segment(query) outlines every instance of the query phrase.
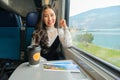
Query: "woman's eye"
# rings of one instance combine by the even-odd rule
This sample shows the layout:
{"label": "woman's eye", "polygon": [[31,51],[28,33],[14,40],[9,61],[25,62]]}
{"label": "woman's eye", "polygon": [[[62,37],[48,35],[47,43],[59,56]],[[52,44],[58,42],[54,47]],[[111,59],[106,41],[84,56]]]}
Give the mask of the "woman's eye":
{"label": "woman's eye", "polygon": [[55,16],[53,15],[55,14],[51,14],[51,17]]}
{"label": "woman's eye", "polygon": [[47,17],[47,15],[44,15],[44,17]]}

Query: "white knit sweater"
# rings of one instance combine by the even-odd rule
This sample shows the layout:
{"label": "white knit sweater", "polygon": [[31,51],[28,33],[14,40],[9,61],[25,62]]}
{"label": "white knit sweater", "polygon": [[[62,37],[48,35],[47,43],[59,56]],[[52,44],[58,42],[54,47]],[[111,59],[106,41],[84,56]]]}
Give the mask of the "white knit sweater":
{"label": "white knit sweater", "polygon": [[[50,47],[55,40],[58,35],[60,40],[60,41],[62,45],[64,48],[71,47],[72,45],[72,40],[71,35],[67,27],[66,29],[61,28],[57,28],[53,27],[51,28],[47,28],[47,32],[49,41],[48,42],[48,46]],[[32,45],[36,44],[35,43],[35,41],[33,38],[31,44]]]}

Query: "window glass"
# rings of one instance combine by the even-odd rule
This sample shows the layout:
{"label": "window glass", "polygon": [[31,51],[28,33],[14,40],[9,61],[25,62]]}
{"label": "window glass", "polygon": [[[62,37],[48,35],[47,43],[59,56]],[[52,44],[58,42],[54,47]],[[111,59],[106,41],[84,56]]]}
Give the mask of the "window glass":
{"label": "window glass", "polygon": [[120,17],[119,19],[120,13],[120,0],[84,0],[70,0],[70,12],[69,21],[69,25],[73,40],[73,44],[81,49],[85,50],[91,54],[94,55],[99,58],[108,62],[118,68],[120,68]]}

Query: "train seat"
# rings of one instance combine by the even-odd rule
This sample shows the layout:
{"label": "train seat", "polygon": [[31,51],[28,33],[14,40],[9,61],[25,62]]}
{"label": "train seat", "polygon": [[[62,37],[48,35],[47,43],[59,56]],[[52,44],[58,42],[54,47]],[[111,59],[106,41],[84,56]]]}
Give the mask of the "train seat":
{"label": "train seat", "polygon": [[5,59],[14,59],[12,60],[17,59],[21,58],[20,57],[20,21],[18,19],[20,18],[17,18],[17,15],[6,11],[0,11],[0,58]]}
{"label": "train seat", "polygon": [[38,13],[36,12],[31,12],[27,14],[26,21],[26,46],[29,46],[31,42],[32,34],[37,21],[38,17]]}

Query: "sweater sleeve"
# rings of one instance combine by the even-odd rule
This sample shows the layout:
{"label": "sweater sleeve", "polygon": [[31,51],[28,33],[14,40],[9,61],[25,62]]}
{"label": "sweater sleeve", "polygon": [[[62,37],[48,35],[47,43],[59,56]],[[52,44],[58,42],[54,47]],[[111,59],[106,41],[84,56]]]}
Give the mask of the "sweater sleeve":
{"label": "sweater sleeve", "polygon": [[64,29],[60,28],[59,30],[58,28],[58,33],[60,41],[61,42],[63,47],[71,47],[72,45],[72,38],[70,33],[68,29],[69,28]]}

